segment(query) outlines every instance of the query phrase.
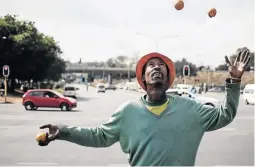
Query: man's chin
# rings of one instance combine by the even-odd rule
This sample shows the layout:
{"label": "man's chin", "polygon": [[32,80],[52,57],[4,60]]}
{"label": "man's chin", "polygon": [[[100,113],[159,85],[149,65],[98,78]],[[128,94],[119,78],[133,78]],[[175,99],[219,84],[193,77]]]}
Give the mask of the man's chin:
{"label": "man's chin", "polygon": [[156,81],[154,81],[150,83],[151,86],[157,88],[161,88],[162,86],[162,89],[164,85],[162,81],[160,80]]}

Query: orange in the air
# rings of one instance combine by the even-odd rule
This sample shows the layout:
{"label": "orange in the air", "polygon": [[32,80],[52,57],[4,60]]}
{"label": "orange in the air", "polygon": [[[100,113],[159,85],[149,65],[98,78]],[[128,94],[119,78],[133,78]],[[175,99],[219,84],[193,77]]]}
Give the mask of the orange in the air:
{"label": "orange in the air", "polygon": [[178,10],[182,10],[184,8],[184,4],[183,0],[177,0],[175,3],[175,9]]}
{"label": "orange in the air", "polygon": [[46,133],[39,133],[36,137],[36,141],[39,142],[40,141],[44,141],[42,142],[46,141]]}
{"label": "orange in the air", "polygon": [[216,9],[214,8],[213,8],[209,10],[208,15],[210,18],[215,17],[217,13]]}

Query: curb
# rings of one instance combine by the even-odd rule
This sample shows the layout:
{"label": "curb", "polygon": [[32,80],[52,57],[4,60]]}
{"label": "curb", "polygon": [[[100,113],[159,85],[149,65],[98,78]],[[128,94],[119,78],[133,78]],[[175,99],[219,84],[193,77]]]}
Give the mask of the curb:
{"label": "curb", "polygon": [[12,102],[6,101],[8,102],[0,102],[0,104],[15,104]]}

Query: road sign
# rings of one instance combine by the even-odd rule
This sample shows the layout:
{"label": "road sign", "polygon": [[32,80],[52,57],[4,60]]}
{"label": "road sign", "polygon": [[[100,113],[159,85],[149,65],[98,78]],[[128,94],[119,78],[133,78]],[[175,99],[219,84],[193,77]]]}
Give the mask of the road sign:
{"label": "road sign", "polygon": [[4,65],[3,68],[3,76],[8,77],[10,72],[9,66],[8,65]]}

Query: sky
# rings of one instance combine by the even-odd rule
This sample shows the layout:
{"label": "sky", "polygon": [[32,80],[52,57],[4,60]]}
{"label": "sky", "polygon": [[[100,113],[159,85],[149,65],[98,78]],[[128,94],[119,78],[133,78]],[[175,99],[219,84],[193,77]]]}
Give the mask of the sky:
{"label": "sky", "polygon": [[[235,52],[237,48],[246,46],[254,52],[254,0],[184,0],[185,6],[183,10],[179,11],[175,10],[174,6],[175,0],[70,0],[0,0],[0,16],[8,14],[14,14],[19,15],[19,19],[34,21],[37,28],[46,35],[53,36],[63,50],[63,58],[72,62],[78,62],[81,57],[82,62],[93,61],[103,61],[115,56],[122,55],[130,57],[137,55],[140,57],[151,52],[158,52],[166,55],[174,61],[184,58],[197,65],[205,65],[216,66],[225,62],[224,56],[229,55]],[[217,15],[213,18],[209,18],[207,14],[210,8],[217,8]]]}

